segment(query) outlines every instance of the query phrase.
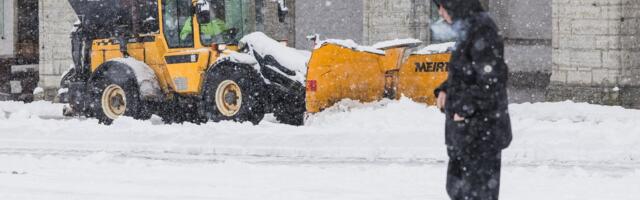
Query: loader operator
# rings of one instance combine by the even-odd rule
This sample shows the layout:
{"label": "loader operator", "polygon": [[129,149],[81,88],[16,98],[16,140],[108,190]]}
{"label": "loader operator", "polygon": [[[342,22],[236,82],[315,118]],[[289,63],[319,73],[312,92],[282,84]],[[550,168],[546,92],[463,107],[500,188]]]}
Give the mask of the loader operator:
{"label": "loader operator", "polygon": [[[220,15],[224,19],[224,4],[212,4],[211,6],[210,13],[211,19],[209,23],[204,24],[200,24],[200,31],[203,38],[207,38],[205,41],[211,41],[213,40],[208,38],[215,38],[224,32],[228,30],[225,21],[219,18]],[[180,37],[183,41],[193,33],[192,22],[192,18],[187,18],[185,24],[180,33]],[[217,2],[223,2],[222,0]]]}
{"label": "loader operator", "polygon": [[457,35],[456,45],[450,61],[448,79],[435,92],[438,107],[445,112],[446,119],[445,134],[449,164],[446,188],[451,200],[498,200],[499,196],[501,163],[501,152],[510,145],[512,138],[512,133],[508,107],[507,89],[508,75],[508,67],[504,59],[504,41],[496,24],[484,10],[478,0],[433,0],[439,9],[439,13],[447,23],[451,24]]}

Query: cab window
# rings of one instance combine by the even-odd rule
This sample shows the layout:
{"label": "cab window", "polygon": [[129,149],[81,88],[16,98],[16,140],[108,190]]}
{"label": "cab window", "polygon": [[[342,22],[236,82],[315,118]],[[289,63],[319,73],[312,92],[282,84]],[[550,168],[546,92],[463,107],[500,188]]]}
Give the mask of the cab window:
{"label": "cab window", "polygon": [[162,0],[163,22],[163,28],[165,37],[170,48],[186,48],[194,46],[192,23],[192,11],[191,0]]}
{"label": "cab window", "polygon": [[226,44],[235,43],[242,36],[243,30],[242,0],[209,0],[211,21],[208,23],[200,23],[200,38],[203,45],[208,45],[212,43]]}

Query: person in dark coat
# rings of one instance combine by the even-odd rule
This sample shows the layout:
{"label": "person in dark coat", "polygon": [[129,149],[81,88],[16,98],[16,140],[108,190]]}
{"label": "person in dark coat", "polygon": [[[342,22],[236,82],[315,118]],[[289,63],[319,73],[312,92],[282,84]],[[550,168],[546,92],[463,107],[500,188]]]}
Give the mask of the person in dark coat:
{"label": "person in dark coat", "polygon": [[453,28],[457,35],[457,42],[450,61],[448,80],[434,92],[438,98],[438,107],[445,113],[446,119],[445,135],[448,155],[450,159],[448,168],[447,191],[452,200],[498,200],[500,184],[501,158],[501,152],[510,145],[512,138],[511,126],[508,108],[507,88],[508,74],[508,67],[504,60],[504,42],[495,23],[484,10],[478,0],[433,0],[439,8],[439,13]]}

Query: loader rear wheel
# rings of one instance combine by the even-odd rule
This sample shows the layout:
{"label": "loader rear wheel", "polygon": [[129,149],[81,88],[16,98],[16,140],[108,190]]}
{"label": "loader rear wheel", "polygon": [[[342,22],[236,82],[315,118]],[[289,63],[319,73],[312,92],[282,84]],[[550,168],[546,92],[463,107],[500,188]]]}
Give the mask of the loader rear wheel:
{"label": "loader rear wheel", "polygon": [[205,104],[204,108],[208,118],[215,122],[224,121],[250,122],[256,125],[263,119],[265,114],[264,103],[262,99],[264,87],[264,83],[260,76],[256,71],[249,67],[233,66],[227,66],[217,70],[213,71],[210,75],[205,87]]}
{"label": "loader rear wheel", "polygon": [[135,119],[145,120],[150,118],[151,114],[144,104],[140,97],[137,84],[134,77],[130,77],[132,73],[123,72],[116,70],[107,70],[109,71],[99,72],[101,77],[93,80],[91,85],[92,97],[91,107],[94,115],[102,124],[109,125],[113,123],[113,121],[123,116],[133,117]]}

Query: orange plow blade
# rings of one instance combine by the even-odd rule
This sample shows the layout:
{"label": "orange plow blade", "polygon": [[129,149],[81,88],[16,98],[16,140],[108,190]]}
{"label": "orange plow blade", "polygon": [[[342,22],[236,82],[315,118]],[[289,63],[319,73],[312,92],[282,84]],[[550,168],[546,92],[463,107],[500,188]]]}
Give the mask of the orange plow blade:
{"label": "orange plow blade", "polygon": [[435,104],[433,90],[446,80],[448,71],[449,53],[427,54],[416,54],[416,48],[406,45],[401,45],[383,49],[361,48],[353,46],[330,43],[324,43],[313,51],[312,56],[308,64],[306,104],[308,113],[316,113],[334,105],[341,100],[348,99],[359,101],[364,103],[378,101],[385,98],[398,99],[406,97],[420,103]]}

